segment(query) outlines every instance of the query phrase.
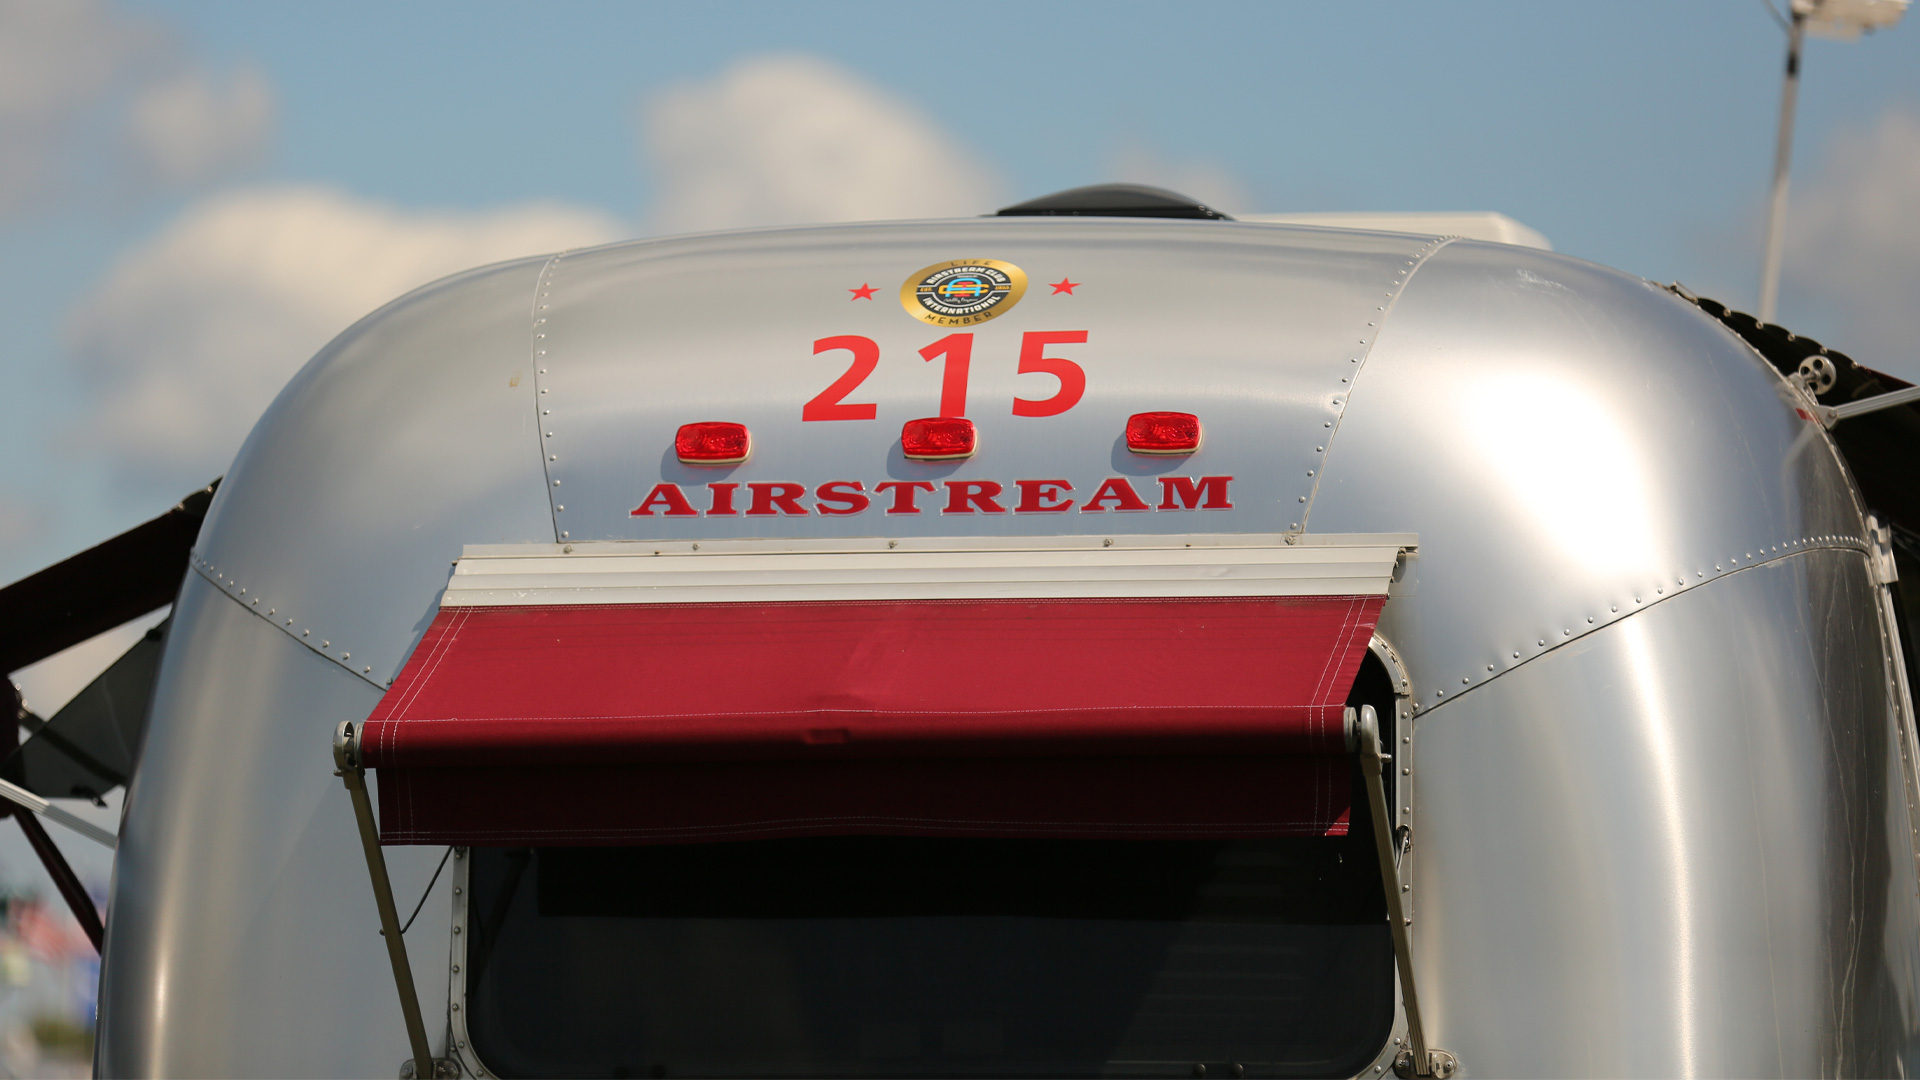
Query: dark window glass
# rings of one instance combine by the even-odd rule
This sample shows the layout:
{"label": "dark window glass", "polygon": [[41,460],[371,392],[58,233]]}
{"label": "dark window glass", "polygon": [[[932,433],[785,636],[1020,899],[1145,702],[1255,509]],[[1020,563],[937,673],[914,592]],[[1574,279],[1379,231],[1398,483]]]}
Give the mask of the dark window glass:
{"label": "dark window glass", "polygon": [[1363,803],[1351,837],[1220,841],[1134,841],[849,837],[630,848],[474,849],[470,869],[469,1027],[480,1060],[504,1076],[1193,1076],[1202,1064],[1208,1077],[1347,1075],[1366,1066],[1388,1037],[1393,1011],[1392,951]]}

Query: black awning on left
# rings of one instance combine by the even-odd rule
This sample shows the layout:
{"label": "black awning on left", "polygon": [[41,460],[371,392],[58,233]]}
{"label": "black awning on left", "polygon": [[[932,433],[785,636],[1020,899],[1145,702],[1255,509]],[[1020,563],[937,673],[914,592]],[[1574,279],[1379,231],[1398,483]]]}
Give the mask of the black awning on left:
{"label": "black awning on left", "polygon": [[[15,816],[84,930],[98,949],[102,940],[101,920],[87,893],[35,817],[40,812],[111,844],[111,836],[43,802],[49,798],[88,798],[98,803],[104,794],[129,782],[143,733],[164,637],[165,622],[154,627],[49,720],[30,713],[13,685],[12,724],[0,723],[0,783],[0,816]],[[164,514],[0,590],[0,663],[8,674],[173,603],[188,569],[190,554],[219,481],[215,480]]]}
{"label": "black awning on left", "polygon": [[0,761],[0,778],[47,798],[86,798],[98,804],[106,793],[130,781],[160,660],[166,621],[156,625],[51,717],[44,719],[22,707],[17,711],[21,745]]}
{"label": "black awning on left", "polygon": [[0,671],[10,673],[173,602],[186,571],[191,550],[219,480],[191,494],[167,512],[106,541],[0,589]]}

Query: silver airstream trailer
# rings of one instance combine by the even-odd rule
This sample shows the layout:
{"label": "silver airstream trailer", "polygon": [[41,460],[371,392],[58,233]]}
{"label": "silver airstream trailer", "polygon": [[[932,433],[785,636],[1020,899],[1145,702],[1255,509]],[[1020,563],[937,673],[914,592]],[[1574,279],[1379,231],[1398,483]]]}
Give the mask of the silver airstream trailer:
{"label": "silver airstream trailer", "polygon": [[[1920,788],[1899,587],[1918,572],[1915,395],[1834,352],[1676,289],[1533,248],[1439,236],[1237,221],[1163,192],[1104,187],[1065,193],[976,220],[843,225],[647,240],[486,267],[424,287],[360,321],[309,362],[262,418],[223,481],[162,521],[9,589],[13,665],[171,598],[167,630],[120,666],[120,711],[30,724],[12,776],[16,802],[83,789],[45,734],[119,739],[98,784],[129,780],[104,950],[96,1069],[101,1076],[1764,1076],[1907,1074],[1920,1060]],[[80,576],[94,584],[26,632],[22,604]]]}

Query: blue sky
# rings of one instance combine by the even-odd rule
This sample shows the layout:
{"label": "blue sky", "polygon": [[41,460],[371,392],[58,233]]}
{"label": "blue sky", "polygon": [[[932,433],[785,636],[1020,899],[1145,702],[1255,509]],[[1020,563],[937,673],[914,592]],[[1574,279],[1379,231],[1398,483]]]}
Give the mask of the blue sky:
{"label": "blue sky", "polygon": [[[1015,194],[1034,194],[1100,179],[1117,148],[1136,142],[1172,160],[1203,160],[1228,168],[1266,210],[1496,208],[1542,229],[1564,250],[1641,273],[1666,274],[1714,262],[1719,230],[1735,231],[1764,194],[1772,147],[1784,37],[1758,1],[1714,3],[1498,4],[1047,4],[994,8],[998,18],[929,18],[927,6],[894,4],[670,4],[153,5],[216,58],[262,63],[283,93],[281,146],[271,174],[326,181],[408,205],[477,207],[530,198],[562,198],[637,217],[651,187],[635,151],[635,102],[664,84],[708,77],[741,55],[799,51],[827,58],[910,100],[1010,178]],[[1842,125],[1863,123],[1895,102],[1920,107],[1920,30],[1905,26],[1858,43],[1811,42],[1798,145],[1804,166]]]}
{"label": "blue sky", "polygon": [[[908,113],[946,149],[946,199],[969,210],[1115,176],[1189,184],[1241,211],[1498,209],[1548,234],[1559,250],[1753,306],[1759,217],[1770,168],[1784,36],[1759,0],[1674,4],[1051,4],[1018,6],[866,4],[128,3],[98,7],[99,19],[163,41],[61,121],[72,130],[50,189],[0,215],[0,315],[14,331],[0,365],[10,409],[0,442],[0,570],[9,579],[153,514],[215,472],[238,441],[184,455],[173,472],[143,466],[144,450],[106,405],[119,381],[169,363],[152,330],[103,294],[116,266],[165,266],[158,242],[194,215],[246,194],[308,184],[395,215],[480,215],[533,204],[593,216],[608,235],[641,235],[679,219],[660,210],[674,165],[648,149],[648,108],[678,87],[711,87],[757,56],[813,57]],[[1862,40],[1810,42],[1796,158],[1797,191],[1826,195],[1825,223],[1866,197],[1838,180],[1863,161],[1898,165],[1920,117],[1920,24]],[[111,131],[157,70],[205,72],[217,90],[245,71],[271,104],[245,144],[188,179],[162,183],[116,156]],[[1891,369],[1920,375],[1920,356],[1876,355],[1911,326],[1896,312],[1867,332],[1843,285],[1854,278],[1896,282],[1891,308],[1920,289],[1920,263],[1806,241],[1793,250],[1781,321]],[[1913,200],[1895,195],[1893,230],[1920,231]],[[267,363],[256,381],[282,381],[299,357]],[[252,409],[242,394],[219,405],[230,413]],[[218,370],[199,373],[208,389],[229,382]],[[174,383],[199,390],[188,370]]]}

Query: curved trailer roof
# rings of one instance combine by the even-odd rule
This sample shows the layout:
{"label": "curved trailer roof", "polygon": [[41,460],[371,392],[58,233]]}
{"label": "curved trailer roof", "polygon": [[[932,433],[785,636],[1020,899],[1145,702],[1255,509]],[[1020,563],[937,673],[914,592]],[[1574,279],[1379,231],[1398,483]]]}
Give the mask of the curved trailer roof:
{"label": "curved trailer roof", "polygon": [[[389,1002],[254,992],[295,970],[313,982],[372,988],[386,977],[368,922],[337,785],[314,761],[324,730],[368,716],[431,623],[467,545],[958,538],[1419,534],[1380,615],[1419,719],[1422,780],[1401,809],[1424,831],[1412,878],[1423,971],[1436,973],[1440,1037],[1477,1071],[1535,1071],[1565,1059],[1564,1031],[1599,1032],[1585,1059],[1602,1071],[1812,1071],[1885,1066],[1899,1023],[1873,1011],[1913,942],[1912,855],[1896,830],[1904,756],[1874,656],[1874,537],[1835,448],[1792,387],[1709,313],[1655,284],[1543,251],[1466,240],[1243,222],[1061,218],[841,226],[645,241],[480,269],[424,288],[371,315],[321,351],[263,417],[212,504],[177,611],[123,842],[103,997],[105,1072],[257,1072],[287,1061],[328,1062],[327,1071],[384,1070],[405,1051]],[[1030,284],[1016,304],[969,329],[913,319],[895,295],[930,266],[987,259],[1021,268]],[[960,333],[970,333],[964,413],[978,425],[979,452],[958,464],[909,461],[899,451],[899,424],[950,402]],[[1125,417],[1144,409],[1191,411],[1206,428],[1197,454],[1149,461],[1125,451]],[[745,423],[756,440],[747,461],[718,474],[677,460],[674,429],[701,419]],[[429,1002],[446,989],[446,915],[429,905],[408,941]],[[1063,360],[1086,377],[1070,408],[1022,416],[1014,402],[1061,404]],[[803,420],[830,388],[873,419]],[[836,388],[862,354],[818,343],[849,337],[877,346],[871,372]],[[1520,955],[1582,973],[1576,980],[1510,977]],[[397,888],[424,888],[433,867],[395,849]],[[916,514],[870,496],[881,484],[922,485]],[[1832,859],[1839,850],[1870,852],[1884,891]],[[639,513],[663,484],[679,489],[690,513]],[[1023,480],[1058,485],[1023,512]],[[1828,955],[1870,958],[1842,981]],[[1867,894],[1891,896],[1882,918],[1859,908]],[[1752,878],[1759,851],[1775,877]]]}

